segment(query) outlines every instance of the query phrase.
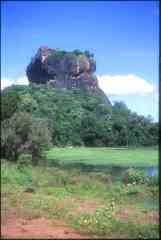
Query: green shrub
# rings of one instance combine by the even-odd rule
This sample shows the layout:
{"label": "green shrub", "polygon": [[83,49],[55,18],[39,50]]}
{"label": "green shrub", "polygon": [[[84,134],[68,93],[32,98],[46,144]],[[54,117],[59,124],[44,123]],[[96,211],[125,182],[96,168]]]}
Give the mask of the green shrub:
{"label": "green shrub", "polygon": [[134,194],[138,194],[142,192],[143,192],[143,190],[141,186],[134,184],[135,182],[132,184],[129,183],[128,186],[127,190],[127,194],[133,195]]}
{"label": "green shrub", "polygon": [[157,224],[146,224],[148,225],[144,225],[140,227],[139,232],[140,230],[139,237],[141,239],[159,239],[159,225]]}
{"label": "green shrub", "polygon": [[148,180],[148,185],[151,186],[157,186],[159,184],[159,180],[158,176],[151,176],[153,177],[149,177]]}
{"label": "green shrub", "polygon": [[13,87],[7,87],[9,88],[5,88],[2,92],[1,99],[1,117],[2,121],[6,119],[8,119],[17,111],[20,101],[20,97],[16,91],[14,91]]}
{"label": "green shrub", "polygon": [[17,184],[22,185],[26,185],[24,186],[29,185],[33,184],[32,183],[32,175],[30,169],[25,168],[24,170],[23,168],[23,172],[21,171],[22,172],[17,172],[14,177],[14,182]]}
{"label": "green shrub", "polygon": [[135,168],[131,168],[126,171],[123,179],[125,183],[142,183],[140,184],[146,183],[148,182],[148,178],[143,171],[134,169]]}
{"label": "green shrub", "polygon": [[77,220],[77,225],[88,230],[90,232],[99,235],[104,235],[110,232],[110,229],[111,223],[114,218],[113,216],[115,211],[115,203],[116,202],[112,201],[107,206],[97,209],[95,213],[93,214],[84,214],[80,216]]}
{"label": "green shrub", "polygon": [[[24,112],[17,112],[13,114],[13,116],[8,120],[4,120],[2,123],[1,145],[2,147],[2,156],[9,160],[13,161],[17,161],[19,155],[25,152],[30,153],[32,156],[32,160],[34,164],[37,164],[42,155],[42,152],[50,146],[51,146],[51,138],[49,130],[47,125],[46,122],[37,118],[33,118],[33,117],[30,113]],[[24,162],[24,156],[22,160],[20,156],[20,162]]]}
{"label": "green shrub", "polygon": [[133,222],[129,221],[126,222],[115,220],[116,219],[112,220],[111,232],[113,232],[116,237],[117,240],[122,234],[124,237],[124,239],[132,239],[130,238],[139,239],[159,239],[159,225],[157,224],[137,224]]}
{"label": "green shrub", "polygon": [[153,196],[153,197],[157,197],[159,201],[159,195],[158,197],[159,193],[159,186],[158,185],[154,185],[152,186],[151,186],[150,190]]}
{"label": "green shrub", "polygon": [[28,186],[31,185],[32,181],[32,173],[31,168],[27,167],[22,168],[24,169],[19,170],[17,166],[17,164],[11,164],[11,163],[6,161],[6,163],[3,163],[1,167],[1,177],[2,183],[7,184],[15,185],[15,184]]}
{"label": "green shrub", "polygon": [[159,228],[158,224],[137,224],[131,221],[124,221],[118,220],[114,217],[115,215],[115,202],[110,202],[112,203],[107,206],[99,209],[93,214],[84,214],[82,215],[78,218],[74,220],[74,226],[78,228],[79,229],[84,229],[84,231],[94,234],[98,236],[102,236],[105,238],[110,238],[119,239],[121,235],[122,236],[124,237],[121,239],[128,239],[132,237],[136,239],[144,239],[142,238],[149,239],[154,239],[159,238]]}
{"label": "green shrub", "polygon": [[27,166],[31,165],[32,161],[32,155],[30,154],[20,154],[17,161],[17,168],[21,170],[22,169]]}

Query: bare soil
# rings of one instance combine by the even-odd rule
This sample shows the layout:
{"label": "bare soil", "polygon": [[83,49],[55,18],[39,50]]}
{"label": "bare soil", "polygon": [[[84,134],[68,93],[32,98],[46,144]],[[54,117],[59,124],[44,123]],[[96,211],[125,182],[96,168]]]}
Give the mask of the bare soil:
{"label": "bare soil", "polygon": [[79,205],[75,210],[75,214],[86,213],[92,214],[96,211],[99,206],[100,208],[100,203],[98,203],[95,201],[96,202],[87,200],[81,201],[82,200],[78,201],[77,199],[77,203],[79,203]]}
{"label": "bare soil", "polygon": [[90,238],[84,235],[77,232],[70,227],[62,221],[60,220],[51,220],[46,218],[42,218],[32,219],[30,220],[17,217],[16,214],[12,213],[5,220],[2,224],[1,229],[1,238],[8,239],[38,239],[68,239],[90,239]]}

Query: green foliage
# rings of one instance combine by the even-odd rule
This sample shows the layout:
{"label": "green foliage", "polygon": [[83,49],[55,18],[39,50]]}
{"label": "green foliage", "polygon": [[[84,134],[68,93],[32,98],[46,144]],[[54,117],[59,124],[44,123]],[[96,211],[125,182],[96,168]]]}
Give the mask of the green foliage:
{"label": "green foliage", "polygon": [[159,225],[157,224],[137,224],[131,221],[126,221],[128,222],[123,221],[113,220],[111,224],[111,231],[114,232],[115,232],[115,236],[117,239],[121,236],[123,235],[125,239],[127,239],[131,238],[131,236],[135,239],[158,239],[159,237]]}
{"label": "green foliage", "polygon": [[64,57],[67,53],[65,51],[61,50],[58,49],[57,51],[52,53],[53,54],[48,57],[49,62],[52,62],[50,63],[57,61],[58,61]]}
{"label": "green foliage", "polygon": [[22,94],[20,97],[21,103],[19,107],[20,112],[21,111],[24,111],[24,108],[26,112],[31,112],[31,113],[38,108],[38,106],[37,101],[32,98],[31,94],[27,93],[28,94]]}
{"label": "green foliage", "polygon": [[[14,207],[23,218],[31,219],[37,217],[47,217],[63,219],[66,223],[76,228],[88,236],[93,233],[97,237],[116,239],[120,238],[125,239],[131,238],[131,236],[137,239],[148,238],[158,238],[159,232],[158,223],[151,223],[151,210],[147,209],[144,205],[150,202],[154,206],[154,200],[158,199],[158,195],[152,196],[151,190],[155,188],[147,185],[129,185],[130,194],[124,194],[124,184],[116,182],[109,183],[99,178],[98,180],[98,173],[92,172],[90,174],[78,171],[76,168],[67,170],[53,167],[41,167],[39,166],[30,168],[26,167],[22,170],[18,169],[17,164],[5,161],[2,161],[1,171],[2,189],[2,210],[11,209]],[[134,215],[129,215],[127,219],[119,217],[118,213],[122,210],[126,210],[126,214],[130,209],[135,209]],[[30,196],[26,197],[26,191],[34,192]],[[135,192],[135,197],[130,193],[134,194],[130,188],[137,189]],[[136,196],[140,191],[143,195]],[[159,189],[157,188],[155,193],[159,193]],[[81,206],[81,212],[77,211]],[[157,202],[157,207],[159,207],[159,202]],[[91,212],[91,206],[94,206]],[[101,173],[99,173],[99,177],[101,177]]]}
{"label": "green foliage", "polygon": [[32,119],[30,115],[27,113],[15,113],[11,118],[3,121],[2,124],[2,135],[1,140],[2,152],[2,156],[3,156],[8,159],[13,161],[17,160],[19,154],[25,150],[25,143],[27,142],[28,134],[30,130],[30,127],[32,123]]}
{"label": "green foliage", "polygon": [[127,170],[124,177],[124,181],[127,183],[133,183],[137,184],[135,183],[140,183],[142,184],[148,182],[148,178],[143,171],[134,169],[135,168],[131,168]]}
{"label": "green foliage", "polygon": [[146,225],[145,225],[138,227],[139,232],[139,236],[137,236],[141,239],[159,239],[159,224],[148,224]]}
{"label": "green foliage", "polygon": [[74,164],[78,167],[80,163],[84,164],[84,168],[89,166],[97,169],[97,168],[105,171],[109,170],[112,165],[117,171],[117,167],[121,167],[124,175],[125,175],[125,168],[128,167],[134,168],[137,167],[143,167],[158,166],[158,154],[157,150],[150,148],[151,149],[145,148],[132,149],[130,148],[121,148],[93,147],[75,147],[71,148],[67,147],[59,148],[61,147],[54,147],[47,152],[47,157],[48,159],[49,157],[51,165],[53,160],[55,160],[59,161],[59,164],[63,164],[63,163],[67,165]]}
{"label": "green foliage", "polygon": [[42,121],[38,119],[34,119],[36,120],[32,122],[32,123],[29,134],[28,133],[28,138],[27,147],[29,151],[32,155],[32,160],[34,164],[37,164],[40,159],[41,159],[43,151],[51,147],[51,142],[50,133],[46,124]]}
{"label": "green foliage", "polygon": [[136,184],[136,182],[131,183],[133,184],[130,183],[129,182],[128,187],[126,191],[127,194],[132,195],[138,194],[143,192],[143,187],[139,185]]}
{"label": "green foliage", "polygon": [[156,174],[156,176],[152,176],[148,178],[148,184],[151,186],[158,186],[159,184],[159,178]]}
{"label": "green foliage", "polygon": [[[17,160],[19,155],[25,152],[31,154],[33,163],[37,164],[37,163],[41,156],[42,151],[43,151],[49,147],[51,142],[50,135],[49,131],[46,124],[41,120],[41,121],[38,119],[34,119],[29,113],[25,112],[17,112],[8,120],[4,120],[2,123],[2,133],[1,142],[2,150],[2,154],[5,158],[10,160],[15,161]],[[22,160],[21,158],[22,156],[19,158]]]}
{"label": "green foliage", "polygon": [[75,56],[84,55],[88,58],[93,58],[94,56],[95,55],[87,50],[85,51],[84,52],[78,49],[75,49],[75,50],[71,52],[67,52],[58,48],[57,48],[55,52],[54,50],[52,56],[56,58],[64,58],[62,57],[69,55],[67,56],[71,55],[69,56]]}
{"label": "green foliage", "polygon": [[97,211],[93,214],[82,214],[79,218],[75,219],[75,221],[74,225],[79,229],[83,229],[87,231],[89,233],[96,234],[97,236],[101,236],[110,238],[114,238],[119,239],[120,237],[123,238],[130,238],[131,236],[137,239],[141,239],[158,238],[159,236],[159,228],[157,224],[137,224],[131,221],[125,221],[119,220],[115,218],[115,207],[118,207],[117,206],[113,200],[111,203],[106,206],[96,210]]}
{"label": "green foliage", "polygon": [[158,144],[158,123],[156,123],[152,122],[152,119],[149,115],[148,117],[140,116],[135,113],[131,112],[123,102],[115,102],[115,103],[112,109],[113,113],[112,115],[113,131],[114,140],[113,143],[114,145],[125,146],[125,145],[130,146],[153,146]]}
{"label": "green foliage", "polygon": [[9,184],[13,185],[17,184],[23,186],[27,186],[32,184],[32,172],[31,168],[27,167],[24,167],[24,168],[20,170],[18,167],[18,165],[11,164],[6,161],[4,162],[1,168],[1,173],[2,179],[1,179],[3,184]]}
{"label": "green foliage", "polygon": [[32,161],[32,155],[30,154],[20,154],[17,161],[17,165],[18,169],[23,169],[27,166],[31,165]]}
{"label": "green foliage", "polygon": [[4,89],[1,95],[1,117],[2,121],[9,118],[15,113],[18,108],[18,106],[20,102],[20,97],[17,92],[12,89],[12,87],[11,87]]}
{"label": "green foliage", "polygon": [[107,205],[106,206],[96,210],[95,214],[84,214],[80,216],[77,220],[77,224],[82,228],[84,229],[84,228],[93,233],[95,233],[98,235],[106,235],[109,230],[109,228],[111,224],[112,219],[114,219],[113,217],[115,209],[115,202],[113,201]]}
{"label": "green foliage", "polygon": [[78,49],[76,49],[73,51],[73,55],[74,54],[77,56],[82,55],[84,53]]}
{"label": "green foliage", "polygon": [[84,54],[89,58],[93,58],[94,56],[95,55],[87,50],[83,52],[85,53]]}
{"label": "green foliage", "polygon": [[[2,116],[3,120],[10,119],[15,112],[27,112],[31,114],[33,118],[38,118],[46,122],[47,122],[52,138],[52,143],[57,146],[68,146],[70,145],[77,146],[154,146],[158,144],[158,123],[154,123],[150,117],[144,117],[130,111],[125,104],[121,102],[117,102],[112,106],[105,103],[102,97],[80,90],[67,90],[53,89],[47,86],[32,84],[29,86],[13,86],[2,91]],[[66,58],[75,59],[76,55],[72,53],[69,54],[58,51],[59,54],[66,54]],[[57,55],[53,55],[53,61],[56,61]],[[20,140],[16,139],[15,143]]]}

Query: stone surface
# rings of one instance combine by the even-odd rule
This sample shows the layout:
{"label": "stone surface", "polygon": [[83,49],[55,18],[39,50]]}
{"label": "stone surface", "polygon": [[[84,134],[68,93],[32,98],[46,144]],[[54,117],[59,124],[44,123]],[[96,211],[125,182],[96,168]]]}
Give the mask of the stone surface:
{"label": "stone surface", "polygon": [[99,89],[98,82],[96,75],[94,74],[96,70],[96,63],[94,59],[92,54],[87,51],[83,53],[78,50],[71,52],[67,52],[59,50],[51,49],[47,47],[40,47],[37,52],[35,56],[32,58],[30,63],[27,67],[26,73],[29,81],[31,83],[43,84],[47,84],[55,88],[62,88],[71,89],[75,88],[86,89],[90,91],[98,94],[103,96],[109,104],[109,100],[101,89]]}

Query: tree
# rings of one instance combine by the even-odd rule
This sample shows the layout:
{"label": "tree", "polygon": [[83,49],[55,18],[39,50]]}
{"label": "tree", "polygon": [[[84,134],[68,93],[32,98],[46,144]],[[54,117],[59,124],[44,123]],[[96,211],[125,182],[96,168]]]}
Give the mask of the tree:
{"label": "tree", "polygon": [[8,89],[4,89],[6,90],[2,92],[1,99],[1,118],[2,120],[10,118],[16,111],[18,108],[18,106],[20,102],[20,98],[18,93],[13,91],[9,91],[10,89],[10,88]]}
{"label": "tree", "polygon": [[22,150],[23,151],[24,146],[28,139],[28,134],[30,130],[30,126],[32,125],[32,119],[30,114],[24,112],[22,113],[14,113],[13,116],[9,119],[3,121],[2,124],[1,144],[2,148],[2,156],[3,156],[8,159],[11,160],[15,161],[18,157],[18,156]]}
{"label": "tree", "polygon": [[94,56],[95,55],[87,50],[83,52],[85,53],[84,54],[89,58],[93,58]]}
{"label": "tree", "polygon": [[30,126],[30,131],[28,135],[28,140],[26,144],[27,147],[26,151],[32,154],[32,158],[33,164],[37,165],[39,160],[41,159],[43,151],[44,151],[50,147],[51,147],[51,138],[49,130],[46,124],[42,120],[36,119],[32,122],[31,128]]}
{"label": "tree", "polygon": [[42,121],[33,118],[32,115],[26,112],[17,112],[9,119],[3,121],[2,124],[2,134],[1,138],[2,156],[7,159],[10,160],[15,161],[17,160],[19,155],[23,153],[27,153],[32,154],[32,157],[33,163],[37,164],[43,150],[47,148],[51,145],[51,139],[49,131],[45,123]]}
{"label": "tree", "polygon": [[[14,158],[14,149],[12,154],[12,149],[17,148],[22,137],[22,135],[25,140],[26,132],[31,131],[30,127],[35,119],[40,119],[38,120],[46,123],[50,131],[53,145],[61,146],[72,145],[111,146],[137,146],[150,146],[158,144],[158,123],[154,123],[149,115],[148,117],[141,116],[129,110],[123,102],[115,102],[113,106],[106,103],[101,96],[80,90],[68,90],[54,89],[43,85],[33,84],[29,86],[22,86],[18,85],[7,88],[2,91],[2,94],[5,100],[2,99],[3,120],[3,126],[2,131],[6,133],[2,136],[5,141],[7,135],[8,145],[13,147],[6,150],[11,152],[8,154]],[[12,116],[21,111],[28,112],[32,117],[30,122],[26,120],[28,115],[19,114],[19,118]],[[15,133],[15,128],[17,129]]]}
{"label": "tree", "polygon": [[84,53],[78,49],[76,49],[73,51],[73,55],[74,54],[77,56],[82,55]]}
{"label": "tree", "polygon": [[115,102],[115,103],[112,109],[112,124],[113,140],[113,144],[117,146],[124,146],[128,145],[129,130],[128,129],[128,117],[130,113],[130,112],[126,105],[122,102]]}
{"label": "tree", "polygon": [[96,116],[95,118],[94,114],[90,113],[86,113],[84,117],[82,118],[81,129],[81,134],[83,141],[85,144],[85,145],[89,146],[93,146],[95,145],[95,141],[97,136],[97,132],[96,127],[97,123]]}

